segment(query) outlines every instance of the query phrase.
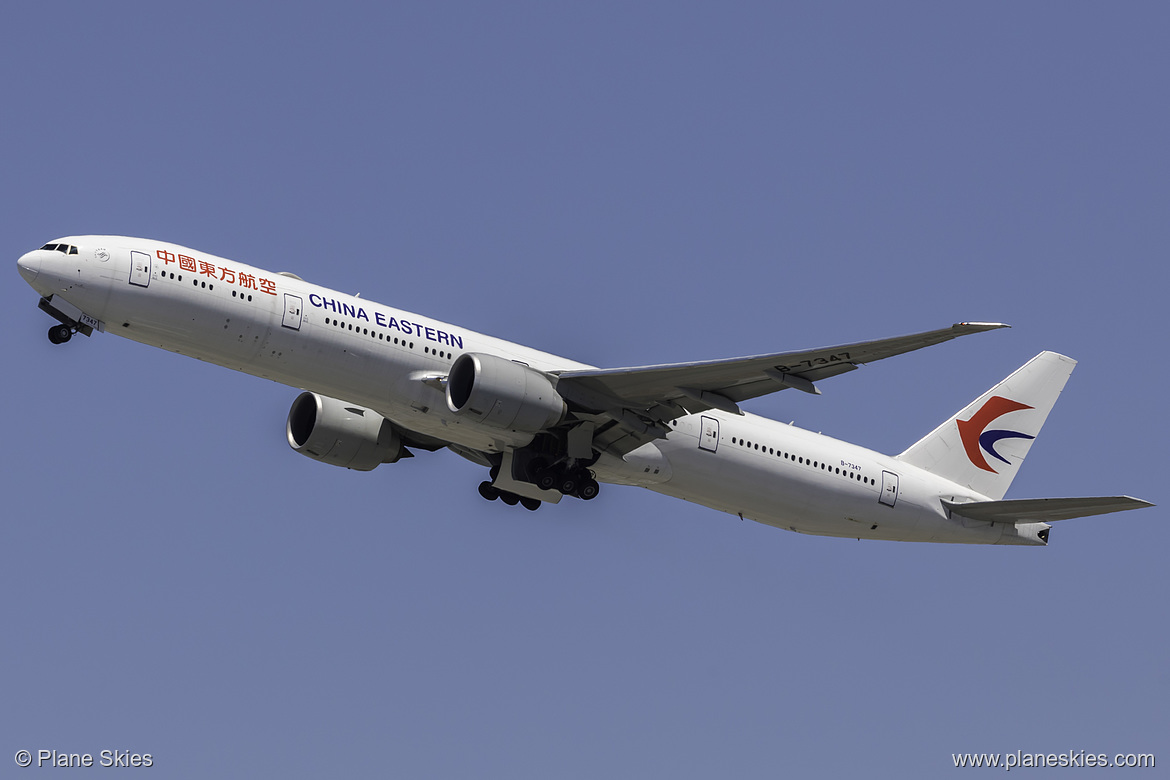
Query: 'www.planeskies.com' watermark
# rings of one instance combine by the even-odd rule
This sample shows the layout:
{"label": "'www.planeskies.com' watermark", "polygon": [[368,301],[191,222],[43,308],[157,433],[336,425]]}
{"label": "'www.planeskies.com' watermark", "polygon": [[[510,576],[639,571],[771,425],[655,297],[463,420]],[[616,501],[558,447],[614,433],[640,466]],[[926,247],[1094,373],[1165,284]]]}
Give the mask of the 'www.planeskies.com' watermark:
{"label": "'www.planeskies.com' watermark", "polygon": [[951,754],[955,768],[962,767],[999,768],[1009,771],[1015,768],[1096,767],[1105,768],[1125,767],[1130,768],[1155,768],[1155,758],[1154,754],[1116,754],[1090,753],[1084,750],[1078,751],[1071,750],[1063,753],[1028,753],[1018,750],[1013,753],[979,754]]}

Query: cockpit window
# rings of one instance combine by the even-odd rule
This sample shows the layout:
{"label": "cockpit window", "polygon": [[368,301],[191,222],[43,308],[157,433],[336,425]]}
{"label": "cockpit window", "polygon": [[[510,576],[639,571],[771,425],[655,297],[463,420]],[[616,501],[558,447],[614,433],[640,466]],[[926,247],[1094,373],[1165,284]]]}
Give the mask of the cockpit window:
{"label": "cockpit window", "polygon": [[74,255],[78,254],[78,250],[76,246],[65,244],[47,244],[40,249],[50,251],[58,251],[65,254]]}

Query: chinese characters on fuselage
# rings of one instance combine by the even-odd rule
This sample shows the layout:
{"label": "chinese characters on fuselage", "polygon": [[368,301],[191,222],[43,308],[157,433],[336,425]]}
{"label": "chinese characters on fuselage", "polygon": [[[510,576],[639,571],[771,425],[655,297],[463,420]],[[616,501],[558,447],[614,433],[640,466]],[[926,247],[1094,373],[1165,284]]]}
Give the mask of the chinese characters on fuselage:
{"label": "chinese characters on fuselage", "polygon": [[211,262],[200,260],[181,254],[177,255],[166,250],[157,250],[155,255],[166,265],[177,263],[180,269],[187,272],[206,276],[219,281],[246,289],[256,290],[276,296],[276,285],[272,280],[243,272],[238,272],[225,266],[217,266]]}

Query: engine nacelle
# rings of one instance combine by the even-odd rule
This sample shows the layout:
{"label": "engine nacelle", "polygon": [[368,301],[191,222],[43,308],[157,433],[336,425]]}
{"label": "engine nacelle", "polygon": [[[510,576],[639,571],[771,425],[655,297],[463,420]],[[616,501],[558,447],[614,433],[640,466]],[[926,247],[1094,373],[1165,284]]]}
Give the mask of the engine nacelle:
{"label": "engine nacelle", "polygon": [[446,390],[447,406],[452,413],[465,416],[490,427],[535,434],[560,422],[566,414],[566,405],[548,376],[532,368],[503,358],[481,353],[464,353],[455,360],[449,372]]}
{"label": "engine nacelle", "polygon": [[397,431],[388,420],[371,410],[311,392],[304,392],[294,400],[288,416],[286,431],[289,444],[297,452],[318,461],[355,470],[368,471],[383,463],[393,463],[408,453],[403,446]]}

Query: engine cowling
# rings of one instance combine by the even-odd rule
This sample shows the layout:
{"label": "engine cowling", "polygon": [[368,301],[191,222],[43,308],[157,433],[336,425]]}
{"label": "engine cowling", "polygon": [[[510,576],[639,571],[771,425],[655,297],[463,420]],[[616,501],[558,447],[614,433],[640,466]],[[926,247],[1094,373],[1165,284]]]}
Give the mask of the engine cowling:
{"label": "engine cowling", "polygon": [[447,407],[456,415],[462,415],[490,427],[535,434],[560,422],[567,412],[566,405],[547,375],[532,368],[503,358],[481,353],[464,353],[455,360],[449,372],[446,390]]}
{"label": "engine cowling", "polygon": [[368,471],[383,463],[391,463],[408,454],[397,431],[388,420],[371,410],[311,392],[304,392],[294,400],[287,419],[286,430],[289,445],[297,452],[320,462],[356,470]]}

